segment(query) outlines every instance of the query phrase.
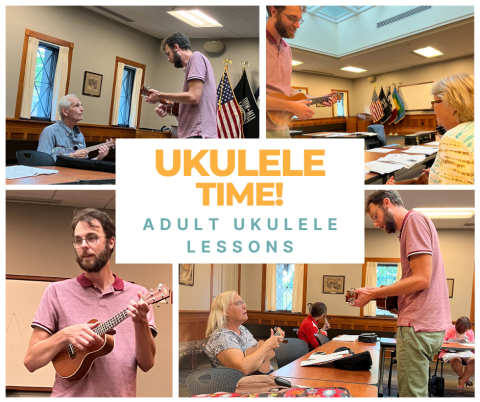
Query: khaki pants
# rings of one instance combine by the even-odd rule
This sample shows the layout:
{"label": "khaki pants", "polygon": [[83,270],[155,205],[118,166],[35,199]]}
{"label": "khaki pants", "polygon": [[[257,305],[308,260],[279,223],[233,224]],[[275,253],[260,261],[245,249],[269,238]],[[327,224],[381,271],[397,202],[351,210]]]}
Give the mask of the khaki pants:
{"label": "khaki pants", "polygon": [[429,364],[440,349],[446,331],[432,332],[415,332],[413,327],[397,327],[397,344],[396,348],[397,364],[397,375],[399,387],[399,397],[428,397],[428,384]]}
{"label": "khaki pants", "polygon": [[287,129],[279,130],[267,130],[266,133],[266,138],[288,138],[290,139],[291,138],[288,127]]}

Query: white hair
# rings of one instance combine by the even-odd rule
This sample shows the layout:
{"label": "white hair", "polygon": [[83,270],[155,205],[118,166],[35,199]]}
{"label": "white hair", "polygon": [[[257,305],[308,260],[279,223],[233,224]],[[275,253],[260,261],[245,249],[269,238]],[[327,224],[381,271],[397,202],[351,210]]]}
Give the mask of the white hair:
{"label": "white hair", "polygon": [[63,107],[64,108],[69,109],[73,102],[69,101],[68,98],[72,98],[73,97],[78,98],[77,95],[73,94],[68,94],[60,99],[58,103],[58,111],[62,120],[64,120],[64,116],[62,112]]}

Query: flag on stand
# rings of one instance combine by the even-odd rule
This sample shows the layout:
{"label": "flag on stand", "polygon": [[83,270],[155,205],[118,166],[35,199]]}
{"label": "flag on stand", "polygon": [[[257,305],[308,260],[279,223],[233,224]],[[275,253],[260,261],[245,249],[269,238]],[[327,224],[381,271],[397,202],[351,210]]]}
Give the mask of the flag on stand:
{"label": "flag on stand", "polygon": [[374,123],[381,119],[384,115],[382,103],[380,101],[376,93],[375,89],[374,89],[370,106],[370,110],[372,117],[372,119]]}
{"label": "flag on stand", "polygon": [[397,116],[397,110],[393,100],[392,95],[391,87],[389,86],[388,96],[387,94],[388,101],[391,106],[392,112],[387,122],[389,125],[393,123]]}
{"label": "flag on stand", "polygon": [[400,96],[396,88],[396,86],[394,86],[394,90],[392,96],[395,105],[397,109],[397,116],[395,120],[394,121],[395,124],[399,123],[405,116],[405,109],[403,101]]}
{"label": "flag on stand", "polygon": [[387,122],[391,115],[391,106],[388,102],[388,100],[384,93],[383,86],[382,86],[380,91],[379,98],[382,104],[384,116],[382,118],[380,122],[383,124]]}
{"label": "flag on stand", "polygon": [[236,99],[237,99],[242,112],[243,122],[243,130],[245,138],[259,138],[259,109],[252,92],[248,80],[245,68],[244,67],[241,79],[236,86],[234,92]]}
{"label": "flag on stand", "polygon": [[241,111],[231,87],[227,68],[225,67],[223,75],[217,90],[217,100],[218,104],[217,117],[217,128],[218,138],[231,139],[243,138],[242,116]]}

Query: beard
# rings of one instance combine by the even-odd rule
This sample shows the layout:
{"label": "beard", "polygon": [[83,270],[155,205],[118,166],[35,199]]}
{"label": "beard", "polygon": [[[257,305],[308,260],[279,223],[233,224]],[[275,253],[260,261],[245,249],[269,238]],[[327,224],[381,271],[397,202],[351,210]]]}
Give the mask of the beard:
{"label": "beard", "polygon": [[83,260],[77,253],[76,260],[78,264],[85,272],[90,273],[95,273],[100,271],[106,265],[109,260],[110,256],[110,250],[107,245],[106,245],[104,250],[96,257],[95,257],[93,262]]}
{"label": "beard", "polygon": [[279,34],[282,38],[294,38],[296,30],[296,27],[295,30],[293,33],[288,30],[287,27],[280,19],[277,19],[274,25],[275,28]]}
{"label": "beard", "polygon": [[181,58],[174,50],[173,53],[174,67],[179,68],[183,68],[183,66]]}
{"label": "beard", "polygon": [[383,211],[384,215],[384,219],[382,225],[383,227],[384,225],[384,229],[387,234],[392,234],[396,232],[396,224],[394,216],[390,211],[381,207]]}

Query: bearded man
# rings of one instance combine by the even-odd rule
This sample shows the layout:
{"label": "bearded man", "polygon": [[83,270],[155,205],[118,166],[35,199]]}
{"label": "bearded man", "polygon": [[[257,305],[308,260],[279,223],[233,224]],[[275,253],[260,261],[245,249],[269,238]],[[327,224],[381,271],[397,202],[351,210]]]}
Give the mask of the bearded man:
{"label": "bearded man", "polygon": [[358,297],[353,305],[363,307],[373,299],[398,296],[397,342],[396,346],[397,362],[397,374],[400,397],[428,397],[428,386],[429,363],[438,352],[442,344],[445,332],[452,324],[446,277],[437,232],[431,220],[419,212],[406,210],[398,192],[390,190],[378,190],[369,195],[365,202],[365,213],[369,215],[376,227],[383,230],[388,234],[399,233],[402,276],[400,280],[391,285],[378,288],[361,288],[356,290]]}
{"label": "bearded man", "polygon": [[151,89],[145,101],[152,104],[161,103],[155,110],[160,117],[164,117],[168,114],[170,106],[163,103],[169,101],[178,104],[178,137],[191,139],[212,138],[218,138],[217,131],[217,94],[213,69],[208,59],[201,52],[192,52],[190,39],[182,33],[178,32],[163,39],[160,47],[161,51],[176,68],[185,68],[185,78],[182,92],[176,93],[166,93]]}
{"label": "bearded man", "polygon": [[87,375],[79,381],[72,382],[56,374],[51,397],[135,397],[137,365],[145,372],[153,368],[156,348],[153,338],[157,335],[153,312],[150,306],[142,300],[134,301],[149,293],[145,288],[125,281],[112,273],[110,259],[115,247],[115,225],[107,214],[94,208],[77,211],[72,221],[73,243],[76,254],[76,261],[85,273],[75,278],[52,283],[46,289],[32,323],[33,331],[24,361],[28,371],[33,372],[51,362],[60,351],[72,345],[79,350],[84,350],[88,347],[104,343],[103,339],[93,331],[99,325],[87,323],[94,317],[103,322],[113,317],[126,308],[130,318],[119,324],[114,332],[115,346],[112,352],[96,360]]}
{"label": "bearded man", "polygon": [[[266,63],[267,67],[266,76],[266,107],[267,111],[286,111],[292,113],[301,120],[309,119],[316,113],[308,106],[312,103],[309,99],[294,102],[270,97],[267,95],[275,91],[288,96],[293,96],[299,93],[299,91],[291,88],[292,62],[292,55],[290,47],[282,38],[292,39],[295,35],[296,31],[303,22],[303,14],[306,10],[306,6],[267,6],[267,10],[269,18],[266,24]],[[266,138],[291,138],[289,132],[287,125],[277,125],[270,120],[267,112],[266,134]],[[332,106],[336,101],[336,92],[332,92],[323,96],[329,96],[329,101],[323,103],[324,106]],[[308,99],[315,98],[315,96],[307,95]]]}

